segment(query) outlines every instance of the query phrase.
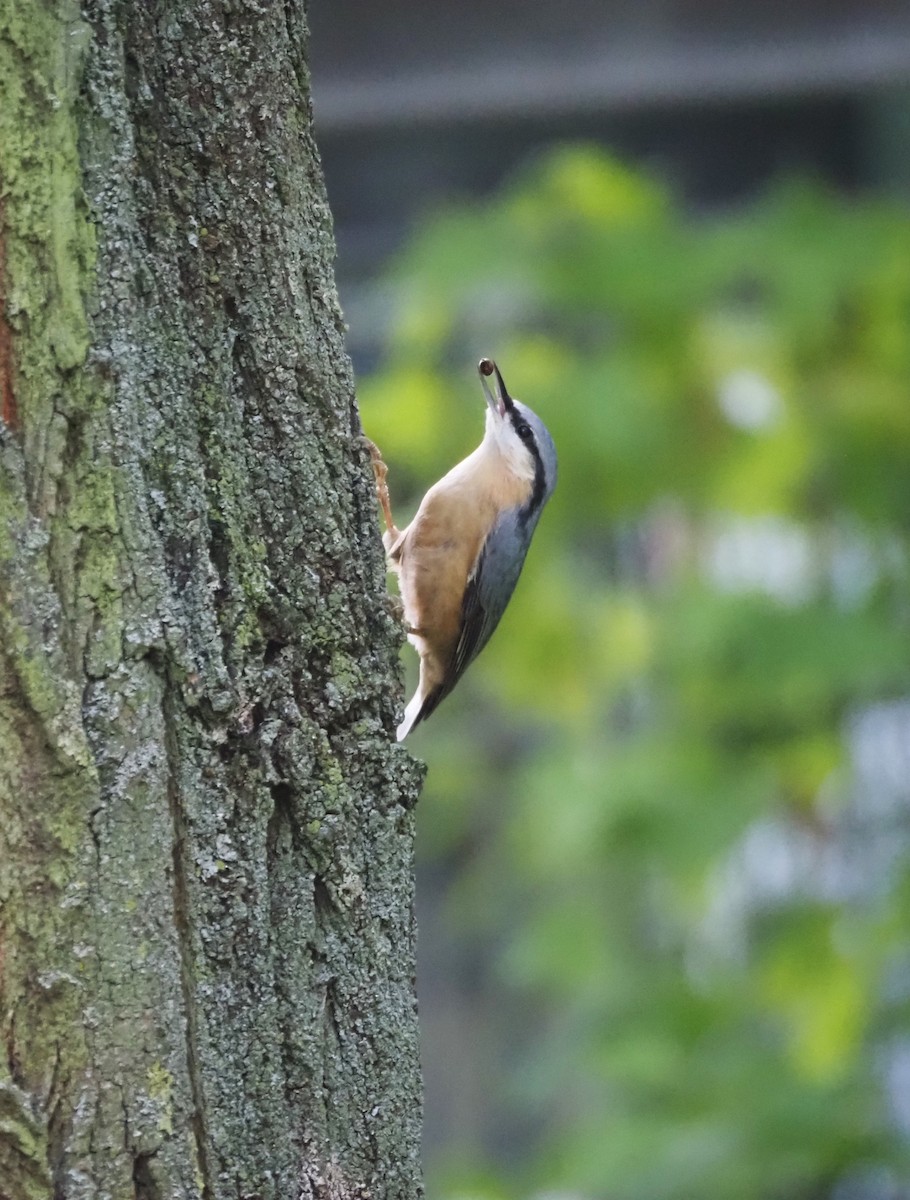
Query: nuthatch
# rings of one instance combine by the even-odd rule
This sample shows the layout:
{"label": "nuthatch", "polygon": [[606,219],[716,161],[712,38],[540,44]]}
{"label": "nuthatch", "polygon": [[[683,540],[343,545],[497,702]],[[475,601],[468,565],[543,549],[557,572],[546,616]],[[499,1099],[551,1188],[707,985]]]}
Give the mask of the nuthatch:
{"label": "nuthatch", "polygon": [[[391,569],[398,573],[408,637],[420,655],[419,683],[396,733],[399,741],[448,694],[492,635],[516,586],[536,524],[556,482],[557,455],[550,433],[534,412],[509,395],[496,363],[482,358],[479,370],[487,405],[485,435],[479,447],[428,490],[412,522],[402,532],[394,525],[385,478],[387,472],[376,447],[371,445],[378,495],[387,527],[383,540]],[[495,375],[495,390],[486,382]]]}

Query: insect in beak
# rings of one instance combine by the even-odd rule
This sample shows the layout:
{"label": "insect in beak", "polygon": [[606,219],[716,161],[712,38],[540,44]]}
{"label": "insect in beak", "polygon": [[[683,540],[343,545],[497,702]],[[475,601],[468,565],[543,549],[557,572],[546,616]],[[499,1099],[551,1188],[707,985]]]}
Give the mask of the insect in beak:
{"label": "insect in beak", "polygon": [[[478,368],[487,404],[492,412],[502,419],[513,406],[513,401],[507,390],[499,369],[493,360],[485,358],[480,360]],[[491,375],[495,375],[495,392],[490,386],[486,379]]]}

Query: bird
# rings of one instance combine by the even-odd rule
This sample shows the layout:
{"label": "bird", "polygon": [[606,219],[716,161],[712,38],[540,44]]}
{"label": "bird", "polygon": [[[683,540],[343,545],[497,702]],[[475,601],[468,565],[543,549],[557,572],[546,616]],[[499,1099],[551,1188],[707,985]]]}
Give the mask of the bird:
{"label": "bird", "polygon": [[552,438],[540,417],[509,393],[495,361],[483,357],[477,366],[486,402],[485,431],[480,445],[426,492],[410,525],[400,531],[393,520],[384,463],[377,447],[369,441],[378,497],[386,527],[383,539],[389,569],[397,574],[407,636],[420,657],[419,682],[396,731],[399,742],[420,722],[426,719],[450,692],[493,634],[515,589],[538,520],[557,483],[557,452]]}

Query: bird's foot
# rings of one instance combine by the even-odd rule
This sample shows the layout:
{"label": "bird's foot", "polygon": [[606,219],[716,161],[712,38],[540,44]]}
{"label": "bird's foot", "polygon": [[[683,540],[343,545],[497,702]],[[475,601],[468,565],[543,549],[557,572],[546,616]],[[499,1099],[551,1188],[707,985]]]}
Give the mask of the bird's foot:
{"label": "bird's foot", "polygon": [[381,507],[386,526],[393,540],[398,539],[399,533],[392,516],[389,492],[386,481],[388,472],[388,467],[384,462],[378,448],[373,441],[364,436],[362,442],[370,454],[375,480],[377,498]]}

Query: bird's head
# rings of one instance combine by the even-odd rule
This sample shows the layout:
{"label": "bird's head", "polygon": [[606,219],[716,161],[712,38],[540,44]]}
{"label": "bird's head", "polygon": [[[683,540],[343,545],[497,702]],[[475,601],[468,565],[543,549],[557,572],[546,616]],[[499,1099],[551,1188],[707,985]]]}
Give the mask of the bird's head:
{"label": "bird's head", "polygon": [[491,444],[501,456],[507,469],[531,484],[531,496],[528,506],[536,517],[555,487],[557,474],[557,457],[554,443],[545,425],[533,411],[509,394],[499,369],[492,359],[485,358],[477,365],[487,404],[485,441]]}

